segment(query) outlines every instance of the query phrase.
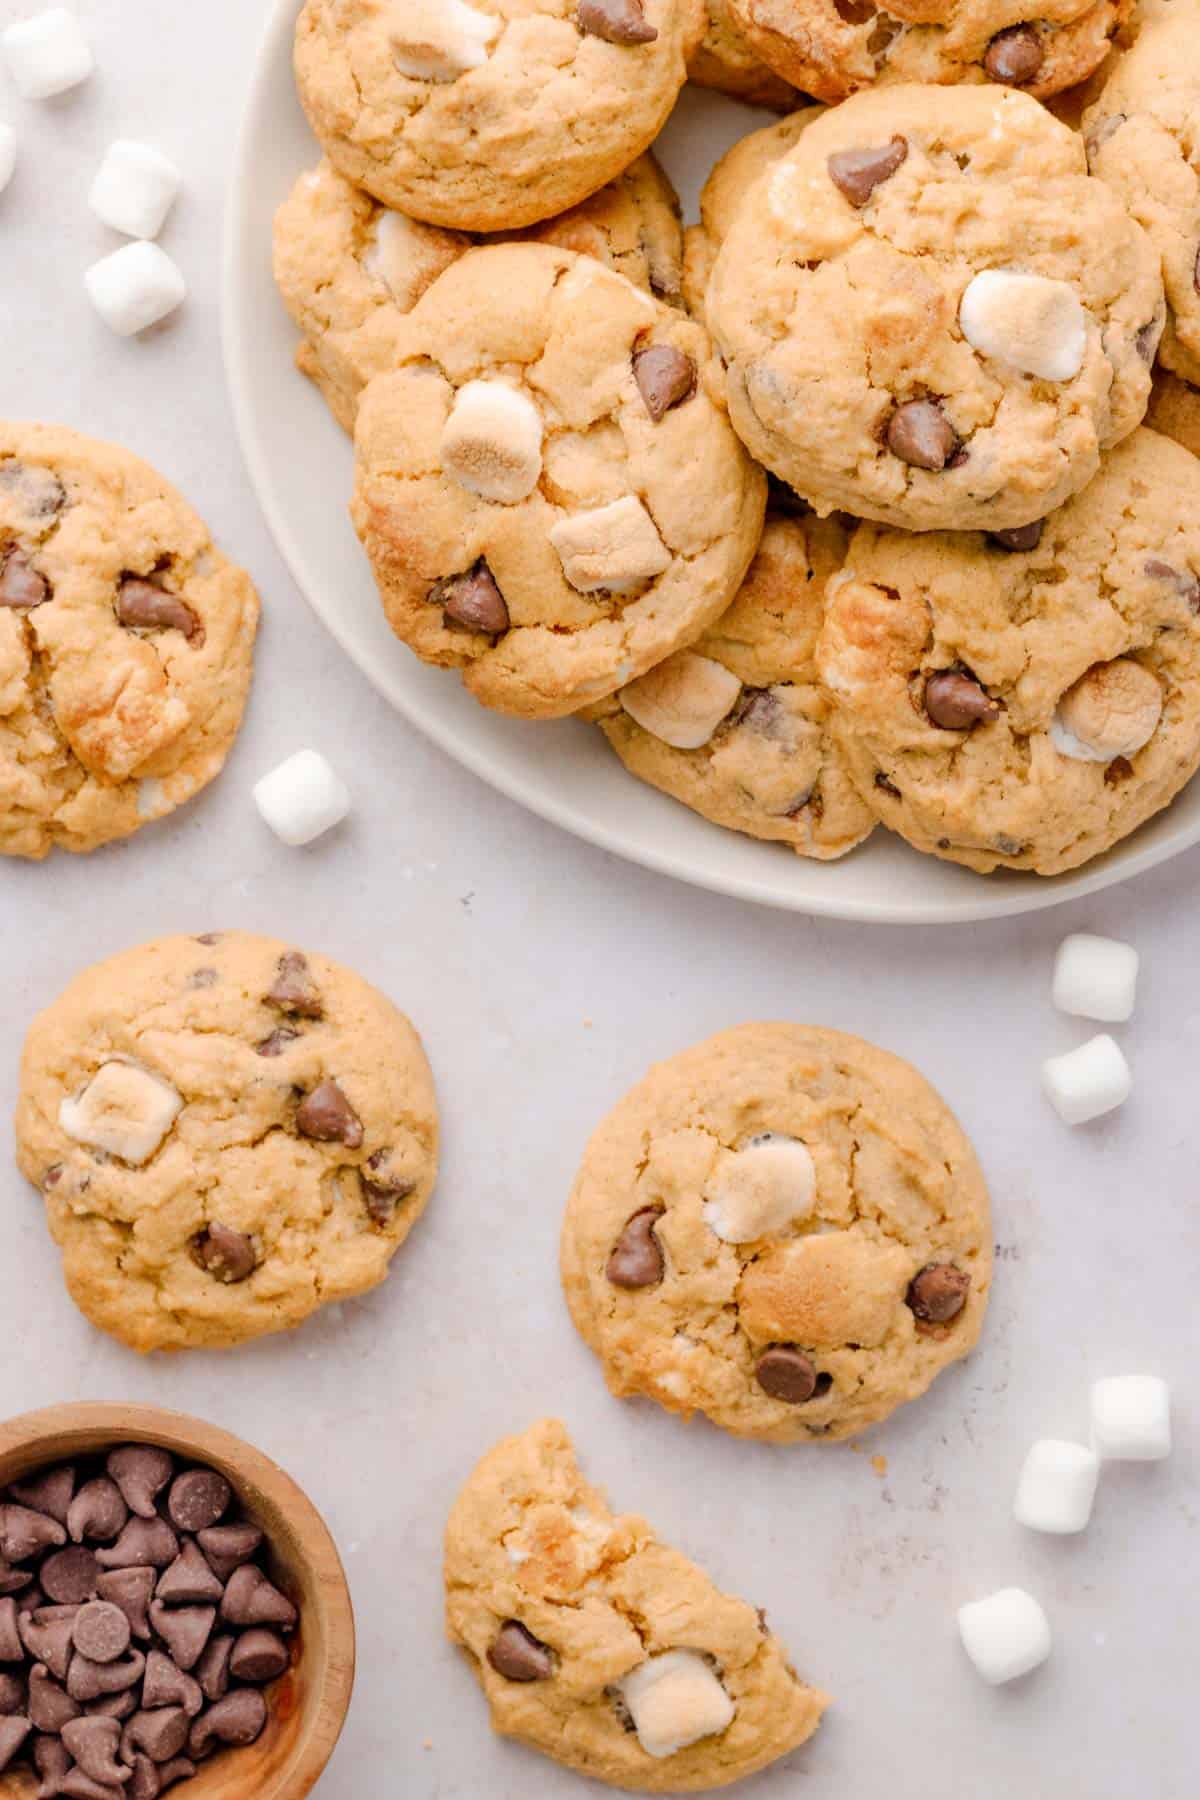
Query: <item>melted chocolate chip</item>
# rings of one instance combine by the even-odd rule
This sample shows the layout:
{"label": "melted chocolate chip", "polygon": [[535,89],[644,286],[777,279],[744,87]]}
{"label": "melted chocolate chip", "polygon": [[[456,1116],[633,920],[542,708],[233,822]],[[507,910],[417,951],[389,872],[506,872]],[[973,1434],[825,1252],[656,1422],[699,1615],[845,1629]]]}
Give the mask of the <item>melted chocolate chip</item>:
{"label": "melted chocolate chip", "polygon": [[915,400],[900,405],[889,422],[886,436],[887,446],[898,458],[911,466],[933,472],[939,472],[949,467],[959,448],[958,439],[940,404],[930,400]]}
{"label": "melted chocolate chip", "polygon": [[275,1057],[281,1055],[290,1044],[298,1040],[303,1035],[296,1030],[285,1027],[279,1027],[256,1045],[256,1054],[263,1057]]}
{"label": "melted chocolate chip", "polygon": [[553,1672],[554,1658],[551,1649],[516,1620],[508,1620],[501,1627],[487,1653],[488,1661],[497,1672],[510,1681],[525,1683],[547,1679]]}
{"label": "melted chocolate chip", "polygon": [[469,571],[448,577],[436,583],[427,596],[430,603],[441,606],[445,625],[449,628],[457,627],[494,636],[500,635],[510,628],[510,616],[506,602],[485,559],[481,558]]}
{"label": "melted chocolate chip", "polygon": [[830,178],[844,198],[853,206],[861,209],[867,205],[879,185],[889,178],[903,165],[908,155],[908,143],[902,136],[895,136],[887,144],[861,149],[847,150],[830,155],[826,161]]}
{"label": "melted chocolate chip", "polygon": [[804,1404],[814,1396],[818,1382],[818,1373],[810,1358],[802,1351],[791,1345],[776,1345],[768,1349],[759,1358],[754,1371],[758,1384],[770,1397],[791,1405]]}
{"label": "melted chocolate chip", "polygon": [[1026,526],[996,531],[988,533],[989,539],[996,547],[1012,553],[1029,553],[1039,546],[1043,534],[1045,521],[1038,520]]}
{"label": "melted chocolate chip", "polygon": [[664,1210],[660,1205],[638,1210],[627,1222],[611,1250],[606,1267],[607,1278],[612,1285],[627,1290],[638,1290],[656,1285],[664,1278],[665,1260],[654,1229]]}
{"label": "melted chocolate chip", "polygon": [[652,421],[658,424],[668,411],[691,398],[697,389],[697,368],[693,358],[671,345],[653,345],[634,354],[633,367],[635,380]]}
{"label": "melted chocolate chip", "polygon": [[50,597],[50,587],[45,578],[35,570],[29,559],[22,551],[13,549],[0,564],[0,605],[19,611],[30,611],[45,603]]}
{"label": "melted chocolate chip", "polygon": [[777,728],[782,710],[781,703],[771,688],[744,689],[733,715],[735,725],[745,727],[764,737],[771,737]]}
{"label": "melted chocolate chip", "polygon": [[391,1220],[398,1205],[415,1191],[415,1183],[389,1170],[386,1151],[377,1151],[368,1160],[364,1168],[358,1172],[365,1203],[370,1217],[376,1224],[387,1224]]}
{"label": "melted chocolate chip", "polygon": [[631,46],[653,42],[659,33],[647,20],[640,0],[579,0],[576,16],[579,29],[585,35],[592,35],[616,45]]}
{"label": "melted chocolate chip", "polygon": [[284,953],[279,960],[275,977],[271,987],[264,996],[264,1003],[288,1014],[311,1019],[322,1019],[324,1011],[322,999],[313,977],[306,957],[300,951],[292,950]]}
{"label": "melted chocolate chip", "polygon": [[218,1281],[230,1285],[243,1281],[253,1273],[257,1260],[251,1238],[214,1220],[205,1232],[194,1241],[193,1250],[196,1259],[204,1269]]}
{"label": "melted chocolate chip", "polygon": [[301,1135],[315,1141],[340,1142],[353,1149],[363,1143],[363,1126],[337,1081],[328,1077],[308,1094],[296,1111],[296,1128]]}
{"label": "melted chocolate chip", "polygon": [[993,81],[1015,87],[1024,86],[1036,79],[1045,62],[1045,52],[1040,34],[1032,25],[1019,25],[1000,32],[991,40],[983,60],[984,70]]}
{"label": "melted chocolate chip", "polygon": [[971,1283],[971,1275],[949,1263],[935,1263],[927,1266],[917,1274],[909,1284],[906,1297],[908,1305],[917,1318],[927,1323],[944,1324],[955,1318],[964,1308]]}
{"label": "melted chocolate chip", "polygon": [[116,615],[119,623],[130,629],[161,630],[172,629],[180,631],[189,643],[202,637],[202,625],[196,613],[180,599],[153,581],[134,576],[124,576],[119,585],[116,604]]}
{"label": "melted chocolate chip", "polygon": [[1000,707],[973,676],[963,671],[946,670],[931,675],[924,686],[924,707],[932,723],[946,730],[968,730],[977,724],[993,722],[1000,714]]}
{"label": "melted chocolate chip", "polygon": [[901,791],[883,771],[877,771],[874,780],[875,787],[897,799],[901,798]]}
{"label": "melted chocolate chip", "polygon": [[1181,569],[1158,558],[1149,558],[1144,565],[1144,572],[1149,578],[1171,584],[1186,602],[1192,612],[1200,615],[1200,581],[1192,571]]}

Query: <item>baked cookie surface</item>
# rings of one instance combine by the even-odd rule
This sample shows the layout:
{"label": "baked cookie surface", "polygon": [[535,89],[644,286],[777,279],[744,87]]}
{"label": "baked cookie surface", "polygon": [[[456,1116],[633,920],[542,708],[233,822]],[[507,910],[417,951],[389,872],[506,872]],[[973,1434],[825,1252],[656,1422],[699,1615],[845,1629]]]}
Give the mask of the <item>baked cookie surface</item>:
{"label": "baked cookie surface", "polygon": [[700,222],[687,228],[685,235],[683,291],[686,304],[695,317],[704,320],[707,289],[716,256],[750,190],[785,153],[793,147],[808,124],[820,117],[824,108],[801,107],[775,123],[739,139],[714,165],[700,193]]}
{"label": "baked cookie surface", "polygon": [[860,94],[812,122],[745,198],[721,247],[707,294],[706,321],[726,362],[730,418],[752,453],[823,513],[839,509],[911,530],[1015,527],[1039,518],[1087,484],[1103,450],[1129,433],[1146,412],[1153,357],[1165,310],[1157,255],[1110,188],[1088,176],[1082,141],[1025,94],[969,86],[884,88]]}
{"label": "baked cookie surface", "polygon": [[583,1479],[564,1427],[545,1419],[520,1436],[501,1442],[479,1463],[454,1504],[444,1541],[447,1622],[450,1639],[464,1649],[487,1696],[494,1728],[595,1779],[642,1793],[705,1791],[739,1780],[798,1747],[815,1732],[828,1698],[798,1678],[782,1645],[753,1606],[720,1592],[694,1562],[659,1541],[645,1519],[613,1513],[603,1493]]}
{"label": "baked cookie surface", "polygon": [[1000,866],[1054,875],[1099,855],[1168,803],[1200,764],[1200,462],[1182,447],[1144,428],[1107,456],[1101,473],[1083,493],[1009,548],[976,534],[912,536],[864,527],[853,538],[842,577],[830,589],[817,663],[835,704],[832,724],[860,791],[889,826],[918,848],[987,873]]}
{"label": "baked cookie surface", "polygon": [[625,170],[658,134],[681,88],[698,21],[689,0],[487,0],[481,9],[468,0],[307,0],[296,26],[295,69],[301,99],[313,129],[332,162],[353,182],[414,218],[457,229],[488,232],[530,225],[574,206]]}
{"label": "baked cookie surface", "polygon": [[430,1197],[437,1167],[437,1115],[431,1075],[419,1039],[407,1019],[356,974],[318,955],[242,932],[161,939],[109,959],[78,976],[30,1028],[23,1057],[17,1119],[18,1160],[26,1177],[41,1190],[72,1298],[93,1323],[137,1350],[222,1347],[297,1325],[321,1305],[350,1298],[376,1286]]}
{"label": "baked cookie surface", "polygon": [[588,257],[541,245],[521,244],[474,250],[446,271],[402,323],[394,372],[373,380],[360,401],[353,518],[373,566],[391,629],[424,660],[458,670],[481,703],[522,717],[560,717],[597,701],[698,635],[735,596],[761,535],[766,483],[729,426],[702,328]]}
{"label": "baked cookie surface", "polygon": [[750,105],[786,112],[803,100],[794,87],[762,62],[731,17],[728,0],[707,0],[704,35],[699,46],[687,60],[687,76],[693,84],[723,93]]}
{"label": "baked cookie surface", "polygon": [[1200,389],[1160,367],[1155,372],[1151,401],[1146,421],[1150,428],[1182,445],[1195,455],[1200,456]]}
{"label": "baked cookie surface", "polygon": [[770,518],[744,584],[729,609],[690,649],[679,651],[606,703],[599,723],[609,743],[629,771],[713,822],[756,838],[786,843],[800,855],[826,860],[844,855],[868,835],[876,822],[842,765],[841,752],[827,732],[830,704],[817,680],[814,657],[825,588],[844,558],[848,534],[840,521],[809,516]]}
{"label": "baked cookie surface", "polygon": [[259,601],[250,578],[216,551],[206,526],[176,491],[147,465],[124,450],[54,426],[0,423],[0,853],[40,859],[55,847],[83,852],[130,834],[192,797],[220,771],[239,727],[250,683]]}
{"label": "baked cookie surface", "polygon": [[973,1150],[944,1102],[909,1064],[858,1039],[825,1029],[768,1022],[727,1030],[655,1067],[609,1115],[590,1141],[566,1209],[561,1244],[563,1286],[575,1325],[600,1359],[608,1385],[617,1395],[646,1394],[673,1412],[700,1412],[736,1435],[783,1443],[847,1437],[923,1393],[940,1371],[972,1349],[980,1333],[991,1281],[988,1193]]}
{"label": "baked cookie surface", "polygon": [[1018,87],[1043,100],[1084,80],[1101,64],[1122,27],[1135,12],[1137,0],[1041,0],[1031,20],[1028,0],[890,0],[886,8],[867,0],[729,0],[734,19],[758,56],[795,86],[821,100],[836,103],[856,91],[877,84],[914,82],[995,84]]}

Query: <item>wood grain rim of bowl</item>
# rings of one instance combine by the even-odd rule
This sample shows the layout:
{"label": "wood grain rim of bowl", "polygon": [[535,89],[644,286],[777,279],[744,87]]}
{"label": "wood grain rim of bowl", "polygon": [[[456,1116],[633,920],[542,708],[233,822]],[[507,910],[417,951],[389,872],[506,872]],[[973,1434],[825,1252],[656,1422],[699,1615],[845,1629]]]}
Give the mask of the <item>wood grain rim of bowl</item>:
{"label": "wood grain rim of bowl", "polygon": [[[219,1427],[188,1415],[147,1405],[72,1402],[0,1422],[0,1488],[42,1466],[84,1457],[126,1441],[159,1445],[188,1460],[213,1467],[228,1478],[246,1515],[263,1529],[267,1542],[266,1569],[298,1606],[301,1620],[292,1638],[292,1667],[267,1688],[268,1723],[257,1743],[245,1749],[220,1751],[169,1792],[195,1800],[296,1800],[310,1793],[332,1754],[347,1716],[355,1673],[355,1624],[347,1581],[333,1538],[317,1510],[293,1479],[259,1450]],[[0,1777],[0,1800],[32,1800],[38,1783],[28,1768],[15,1768]]]}

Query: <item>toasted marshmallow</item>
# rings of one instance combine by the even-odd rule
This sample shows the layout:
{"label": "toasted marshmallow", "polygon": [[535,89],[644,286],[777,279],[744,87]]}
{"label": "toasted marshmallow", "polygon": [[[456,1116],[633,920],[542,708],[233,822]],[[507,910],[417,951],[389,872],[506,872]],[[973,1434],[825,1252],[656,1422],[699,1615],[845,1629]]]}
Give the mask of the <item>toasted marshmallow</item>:
{"label": "toasted marshmallow", "polygon": [[1047,381],[1064,382],[1073,379],[1083,366],[1087,340],[1087,315],[1074,287],[1062,281],[1006,270],[986,270],[975,276],[964,291],[958,318],[965,339],[983,354]]}
{"label": "toasted marshmallow", "polygon": [[1058,752],[1074,759],[1107,763],[1118,757],[1132,758],[1150,739],[1159,725],[1163,708],[1162,688],[1154,675],[1141,664],[1127,657],[1095,665],[1062,696],[1049,731]]}
{"label": "toasted marshmallow", "polygon": [[743,1243],[778,1234],[810,1217],[816,1198],[815,1166],[806,1144],[785,1134],[768,1133],[753,1138],[739,1151],[723,1151],[706,1190],[703,1208],[706,1224],[724,1242]]}
{"label": "toasted marshmallow", "polygon": [[500,33],[501,20],[459,0],[390,0],[385,19],[396,63],[401,72],[413,78],[444,83],[486,63],[489,48]]}
{"label": "toasted marshmallow", "polygon": [[443,470],[467,490],[487,500],[511,505],[531,494],[541,473],[543,425],[539,410],[526,395],[503,381],[473,380],[459,390],[440,442]]}
{"label": "toasted marshmallow", "polygon": [[640,727],[674,748],[689,750],[705,745],[739,699],[742,684],[727,668],[715,661],[687,650],[677,652],[620,691],[620,705]]}

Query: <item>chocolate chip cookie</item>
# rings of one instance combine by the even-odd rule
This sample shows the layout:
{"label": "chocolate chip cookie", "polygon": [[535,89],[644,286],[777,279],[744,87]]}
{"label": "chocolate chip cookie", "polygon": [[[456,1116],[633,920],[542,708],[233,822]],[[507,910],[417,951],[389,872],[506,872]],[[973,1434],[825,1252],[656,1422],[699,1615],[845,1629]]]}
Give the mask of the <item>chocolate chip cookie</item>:
{"label": "chocolate chip cookie", "polygon": [[823,113],[820,107],[801,107],[778,122],[741,138],[715,163],[700,194],[700,223],[688,227],[685,233],[683,292],[686,304],[695,317],[704,320],[706,293],[716,255],[750,190],[786,152],[793,148],[803,130]]}
{"label": "chocolate chip cookie", "polygon": [[1200,456],[1200,389],[1160,367],[1155,372],[1151,401],[1146,422],[1149,427],[1181,444],[1195,455]]}
{"label": "chocolate chip cookie", "polygon": [[55,426],[0,423],[0,853],[40,859],[55,847],[82,852],[130,834],[189,799],[219,773],[239,728],[251,677],[259,604],[251,580],[216,551],[206,526],[167,482],[129,452]]}
{"label": "chocolate chip cookie", "polygon": [[876,822],[842,765],[841,752],[826,731],[830,704],[817,679],[814,658],[826,584],[841,565],[847,542],[843,524],[810,516],[770,518],[747,578],[729,610],[689,649],[678,651],[604,704],[599,721],[609,743],[630,771],[720,826],[789,845],[797,854],[823,860],[842,856],[868,836]]}
{"label": "chocolate chip cookie", "polygon": [[1031,19],[1028,0],[889,0],[886,8],[868,0],[729,0],[734,19],[759,57],[794,85],[824,101],[837,102],[860,89],[876,84],[908,82],[993,84],[1020,88],[1042,100],[1085,80],[1103,61],[1122,27],[1136,13],[1136,0],[1044,0]]}
{"label": "chocolate chip cookie", "polygon": [[561,1278],[575,1325],[598,1356],[613,1393],[648,1395],[673,1412],[702,1412],[729,1432],[780,1443],[845,1437],[922,1394],[940,1372],[975,1346],[986,1310],[991,1270],[988,1194],[974,1152],[947,1106],[914,1069],[888,1053],[840,1032],[789,1024],[751,1024],[724,1032],[653,1068],[597,1129],[587,1149],[567,1207],[561,1241]]}
{"label": "chocolate chip cookie", "polygon": [[296,28],[295,66],[300,96],[314,131],[334,166],[386,204],[430,223],[468,231],[495,231],[534,224],[573,207],[623,172],[655,139],[685,79],[685,58],[698,35],[699,15],[691,0],[484,0],[482,8],[469,0],[306,0]]}
{"label": "chocolate chip cookie", "polygon": [[687,76],[691,83],[728,95],[747,104],[787,112],[801,99],[792,86],[761,61],[731,17],[728,0],[706,0],[704,35],[699,46],[687,60]]}
{"label": "chocolate chip cookie", "polygon": [[518,244],[475,250],[451,265],[397,328],[394,372],[376,377],[359,403],[354,520],[374,568],[386,614],[395,633],[424,660],[460,671],[468,688],[483,704],[522,717],[554,717],[577,711],[625,685],[703,631],[733,600],[758,543],[764,515],[766,483],[729,426],[703,329],[589,257],[542,245]]}
{"label": "chocolate chip cookie", "polygon": [[1200,461],[1170,440],[1143,428],[1109,455],[1097,480],[1068,505],[1030,529],[990,538],[979,534],[912,536],[865,526],[854,536],[843,575],[832,584],[816,663],[835,703],[831,725],[861,793],[886,823],[919,849],[985,872],[1004,866],[1053,875],[1096,857],[1170,802],[1200,764]]}
{"label": "chocolate chip cookie", "polygon": [[449,1636],[464,1649],[488,1699],[494,1728],[595,1779],[637,1792],[674,1793],[719,1788],[749,1775],[804,1743],[817,1728],[828,1697],[801,1681],[760,1611],[719,1591],[694,1562],[659,1541],[645,1519],[612,1513],[604,1493],[584,1480],[564,1426],[545,1419],[520,1436],[499,1443],[478,1465],[455,1502],[446,1530],[445,1574]]}
{"label": "chocolate chip cookie", "polygon": [[321,956],[239,931],[163,939],[124,953],[80,974],[30,1028],[23,1057],[17,1120],[18,1161],[27,1178],[41,1190],[71,1296],[92,1322],[137,1350],[227,1346],[297,1325],[320,1306],[356,1296],[377,1285],[429,1199],[437,1168],[437,1118],[432,1079],[419,1039],[408,1020],[357,975]]}
{"label": "chocolate chip cookie", "polygon": [[745,199],[718,255],[707,298],[707,322],[727,363],[730,416],[751,452],[825,514],[837,508],[906,529],[1003,529],[1030,524],[1082,488],[1097,470],[1101,451],[1130,433],[1146,412],[1153,357],[1165,314],[1159,259],[1148,239],[1106,184],[1088,176],[1082,141],[1028,96],[1011,90],[965,87],[887,87],[859,94],[813,122]]}
{"label": "chocolate chip cookie", "polygon": [[[319,386],[337,420],[352,433],[359,394],[369,379],[393,365],[399,322],[437,277],[480,239],[427,224],[382,206],[325,162],[301,176],[275,218],[274,269],[278,288],[304,339],[297,356],[298,366]],[[589,254],[670,304],[680,301],[682,236],[677,195],[655,159],[648,153],[587,201],[523,235]]]}

